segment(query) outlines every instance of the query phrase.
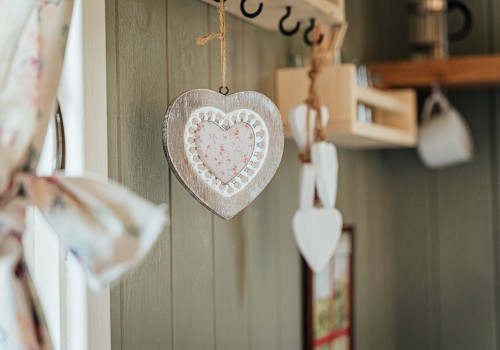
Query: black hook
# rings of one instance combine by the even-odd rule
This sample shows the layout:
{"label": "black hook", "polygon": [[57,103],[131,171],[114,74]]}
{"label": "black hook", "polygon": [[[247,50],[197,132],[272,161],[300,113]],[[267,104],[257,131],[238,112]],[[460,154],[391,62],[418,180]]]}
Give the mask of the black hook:
{"label": "black hook", "polygon": [[240,5],[240,9],[242,13],[245,17],[251,18],[255,18],[260,15],[263,9],[263,4],[262,2],[260,3],[258,8],[254,13],[250,13],[246,11],[245,6],[245,4],[247,0],[242,0]]}
{"label": "black hook", "polygon": [[315,44],[320,45],[322,42],[324,38],[323,34],[320,34],[320,36],[317,41],[318,42],[312,42],[309,38],[310,33],[312,32],[315,26],[315,19],[310,19],[310,25],[304,32],[304,39],[305,43],[309,46],[311,46]]}
{"label": "black hook", "polygon": [[300,22],[297,22],[295,28],[291,30],[286,30],[284,27],[284,22],[290,17],[292,8],[291,6],[287,6],[286,9],[286,13],[281,19],[279,23],[279,29],[282,34],[287,36],[291,36],[295,34],[299,31],[301,24]]}

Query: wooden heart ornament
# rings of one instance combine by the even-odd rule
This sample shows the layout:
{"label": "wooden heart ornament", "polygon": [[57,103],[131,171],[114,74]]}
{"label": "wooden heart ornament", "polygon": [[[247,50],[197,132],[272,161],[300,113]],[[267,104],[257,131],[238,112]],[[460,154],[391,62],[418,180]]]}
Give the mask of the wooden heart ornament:
{"label": "wooden heart ornament", "polygon": [[280,114],[274,103],[264,95],[256,92],[242,92],[226,96],[210,90],[201,89],[188,91],[175,99],[168,108],[163,125],[163,143],[165,155],[174,174],[195,199],[223,219],[230,219],[254,200],[268,184],[274,175],[281,161],[284,145],[283,127]]}

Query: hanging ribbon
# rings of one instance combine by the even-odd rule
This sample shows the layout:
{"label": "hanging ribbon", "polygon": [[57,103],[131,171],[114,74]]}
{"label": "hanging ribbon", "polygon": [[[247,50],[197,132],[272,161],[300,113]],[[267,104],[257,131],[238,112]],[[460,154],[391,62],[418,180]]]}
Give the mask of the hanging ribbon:
{"label": "hanging ribbon", "polygon": [[219,93],[226,95],[229,93],[229,89],[227,85],[227,62],[226,55],[227,57],[226,36],[225,11],[225,0],[220,0],[219,9],[219,32],[213,33],[195,40],[198,45],[205,45],[209,41],[213,39],[220,39],[220,47],[221,69],[221,86],[219,89]]}
{"label": "hanging ribbon", "polygon": [[24,261],[22,241],[25,229],[25,215],[28,204],[36,206],[51,225],[65,247],[74,254],[82,266],[92,288],[98,289],[118,280],[123,274],[143,258],[154,244],[167,220],[164,208],[156,206],[141,198],[116,183],[98,177],[73,178],[56,175],[51,177],[36,177],[35,172],[49,121],[55,109],[55,103],[73,4],[73,0],[42,1],[36,0],[0,1],[0,350],[51,350],[52,346],[45,322],[31,278]]}

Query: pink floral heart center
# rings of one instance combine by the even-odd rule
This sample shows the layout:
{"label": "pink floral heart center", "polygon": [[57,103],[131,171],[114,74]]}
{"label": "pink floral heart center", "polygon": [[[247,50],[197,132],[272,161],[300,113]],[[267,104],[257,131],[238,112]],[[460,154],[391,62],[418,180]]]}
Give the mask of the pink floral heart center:
{"label": "pink floral heart center", "polygon": [[233,179],[247,166],[251,159],[255,149],[255,135],[251,126],[244,122],[237,123],[230,128],[225,130],[215,123],[207,121],[204,121],[197,126],[195,141],[198,154],[205,166],[220,180],[225,184],[229,183]]}

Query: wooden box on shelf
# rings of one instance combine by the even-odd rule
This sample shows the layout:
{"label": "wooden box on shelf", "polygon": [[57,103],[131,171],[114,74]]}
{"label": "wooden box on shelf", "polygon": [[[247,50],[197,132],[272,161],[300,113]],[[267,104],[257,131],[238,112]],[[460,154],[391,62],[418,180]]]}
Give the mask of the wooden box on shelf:
{"label": "wooden box on shelf", "polygon": [[[416,92],[412,89],[390,90],[383,91],[377,89],[358,86],[356,82],[356,67],[352,64],[345,64],[340,66],[332,66],[324,67],[319,77],[318,85],[320,92],[321,103],[329,108],[330,119],[326,130],[328,139],[340,146],[363,149],[372,148],[382,148],[415,147],[417,140],[417,119]],[[282,68],[277,71],[277,101],[283,120],[287,137],[292,136],[288,123],[288,113],[293,106],[304,102],[308,94],[309,84],[308,74],[309,68]],[[372,107],[374,111],[372,123],[363,123],[358,120],[358,103]]]}

